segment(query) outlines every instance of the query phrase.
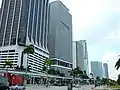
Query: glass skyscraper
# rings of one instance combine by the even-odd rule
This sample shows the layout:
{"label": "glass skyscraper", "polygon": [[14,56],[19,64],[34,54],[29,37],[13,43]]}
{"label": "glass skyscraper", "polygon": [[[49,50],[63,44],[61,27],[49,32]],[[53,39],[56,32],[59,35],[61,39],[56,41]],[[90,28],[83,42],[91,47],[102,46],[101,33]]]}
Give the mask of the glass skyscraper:
{"label": "glass skyscraper", "polygon": [[48,23],[49,5],[49,0],[2,0],[1,12],[0,23],[0,55],[2,56],[1,60],[3,60],[3,61],[8,58],[9,58],[14,61],[15,67],[18,65],[20,66],[21,61],[21,57],[23,48],[22,46],[32,44],[35,46],[35,54],[28,57],[26,58],[29,58],[29,66],[30,64],[33,68],[33,71],[37,72],[40,71],[43,60],[49,57],[47,47],[47,41],[48,29],[49,23]]}
{"label": "glass skyscraper", "polygon": [[85,69],[84,66],[85,68],[84,63],[84,49],[82,44],[80,43],[78,42],[80,41],[74,41],[73,44],[73,68],[79,67],[83,70],[85,70]]}
{"label": "glass skyscraper", "polygon": [[88,55],[87,44],[86,40],[79,40],[81,41],[77,41],[83,46],[83,51],[84,63],[84,69],[89,77],[89,64]]}
{"label": "glass skyscraper", "polygon": [[107,63],[103,63],[103,67],[104,73],[105,78],[109,78],[108,68],[108,64]]}
{"label": "glass skyscraper", "polygon": [[102,63],[97,61],[91,61],[91,73],[92,71],[96,79],[96,77],[104,78],[103,77],[103,72],[102,67]]}
{"label": "glass skyscraper", "polygon": [[50,3],[50,27],[48,37],[49,37],[48,40],[48,46],[50,58],[54,59],[53,60],[54,65],[51,66],[56,69],[57,69],[61,72],[65,74],[67,76],[69,75],[68,71],[71,70],[72,66],[72,16],[69,12],[69,9],[59,0],[57,0]]}

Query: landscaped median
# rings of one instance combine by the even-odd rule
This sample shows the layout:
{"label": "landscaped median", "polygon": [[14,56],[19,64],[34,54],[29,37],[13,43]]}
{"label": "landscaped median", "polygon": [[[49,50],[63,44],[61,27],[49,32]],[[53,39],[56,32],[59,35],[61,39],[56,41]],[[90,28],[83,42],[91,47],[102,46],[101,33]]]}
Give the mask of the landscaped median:
{"label": "landscaped median", "polygon": [[113,85],[115,86],[110,86],[110,88],[115,89],[120,89],[120,85]]}

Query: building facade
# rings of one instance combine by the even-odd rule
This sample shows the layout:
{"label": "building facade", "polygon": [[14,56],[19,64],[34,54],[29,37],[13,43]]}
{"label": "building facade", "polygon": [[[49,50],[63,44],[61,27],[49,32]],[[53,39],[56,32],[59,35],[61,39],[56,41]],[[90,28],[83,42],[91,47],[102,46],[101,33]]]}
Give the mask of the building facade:
{"label": "building facade", "polygon": [[95,79],[97,77],[103,78],[102,63],[97,61],[92,61],[91,64],[91,72],[95,73],[94,74]]}
{"label": "building facade", "polygon": [[80,44],[79,41],[73,41],[73,68],[80,67],[83,71],[84,69],[84,56],[83,45]]}
{"label": "building facade", "polygon": [[[42,65],[44,61],[44,59],[49,58],[49,54],[47,46],[48,27],[49,25],[48,21],[49,9],[49,0],[2,0],[1,10],[0,23],[0,51],[1,61],[5,61],[7,59],[13,60],[14,67],[19,66],[21,66],[21,62],[23,58],[23,61],[24,59],[23,66],[26,67],[26,62],[28,59],[28,66],[29,64],[32,68],[31,71],[33,72],[37,72],[41,70],[42,69]],[[24,57],[22,58],[22,52],[24,48],[24,45],[27,45],[25,44],[30,45],[28,44],[33,44],[35,48],[35,52],[34,55],[28,55],[30,56],[23,55]],[[1,64],[3,65],[2,62]]]}
{"label": "building facade", "polygon": [[53,60],[54,65],[51,66],[56,69],[57,69],[61,72],[65,74],[67,77],[68,75],[68,69],[69,71],[72,67],[72,15],[70,14],[68,9],[61,1],[57,0],[58,1],[54,1],[50,3],[50,23],[49,28],[50,26],[48,37],[48,46],[50,58],[54,59]]}
{"label": "building facade", "polygon": [[108,68],[108,64],[107,63],[103,63],[103,67],[104,73],[105,78],[109,78]]}
{"label": "building facade", "polygon": [[88,55],[87,44],[86,40],[79,40],[81,41],[77,41],[83,46],[83,50],[84,62],[84,69],[89,77],[89,66]]}

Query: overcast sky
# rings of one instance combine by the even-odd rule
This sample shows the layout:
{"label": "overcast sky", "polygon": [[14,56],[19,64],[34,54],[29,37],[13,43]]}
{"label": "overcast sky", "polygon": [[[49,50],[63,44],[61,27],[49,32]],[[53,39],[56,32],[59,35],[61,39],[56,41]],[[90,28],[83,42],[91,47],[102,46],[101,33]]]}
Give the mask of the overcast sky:
{"label": "overcast sky", "polygon": [[117,55],[119,54],[120,50],[120,0],[61,0],[70,10],[70,12],[73,16],[73,40],[77,40],[86,39],[88,44],[88,50],[89,60],[92,61],[96,61],[107,62],[108,60],[109,68],[109,72],[110,78],[115,79],[117,79],[117,75],[118,75],[120,71],[116,71],[114,67],[115,64],[118,58]]}
{"label": "overcast sky", "polygon": [[[83,39],[87,40],[88,45],[88,49],[89,61],[99,61],[106,62],[108,61],[109,66],[109,70],[110,78],[115,79],[116,79],[118,74],[120,71],[116,71],[114,68],[115,62],[116,62],[118,57],[116,56],[119,54],[120,50],[120,0],[61,0],[70,10],[71,15],[72,13],[73,19],[73,40],[79,40]],[[1,3],[2,0],[0,0]]]}

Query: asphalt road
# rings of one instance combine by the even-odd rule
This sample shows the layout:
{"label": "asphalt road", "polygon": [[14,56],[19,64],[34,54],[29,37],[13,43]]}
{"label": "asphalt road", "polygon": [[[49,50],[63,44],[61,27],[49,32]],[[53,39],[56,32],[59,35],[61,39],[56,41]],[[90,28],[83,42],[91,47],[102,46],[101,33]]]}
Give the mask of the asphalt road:
{"label": "asphalt road", "polygon": [[[67,90],[67,86],[57,86],[59,87],[55,86],[46,87],[44,86],[39,86],[35,85],[37,86],[28,86],[27,85],[26,90]],[[90,88],[92,87],[88,86],[83,86],[80,88],[73,88],[73,90],[91,90],[95,90]]]}

